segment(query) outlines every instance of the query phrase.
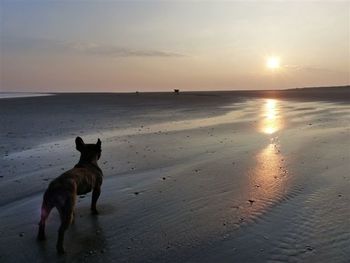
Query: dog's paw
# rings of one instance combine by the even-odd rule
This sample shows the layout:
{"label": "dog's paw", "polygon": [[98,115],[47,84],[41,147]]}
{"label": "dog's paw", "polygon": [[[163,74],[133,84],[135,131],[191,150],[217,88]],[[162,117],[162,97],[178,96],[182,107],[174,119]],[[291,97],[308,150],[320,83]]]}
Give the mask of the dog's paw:
{"label": "dog's paw", "polygon": [[57,253],[57,254],[61,255],[65,253],[65,251],[63,247],[56,246],[58,247],[56,247]]}
{"label": "dog's paw", "polygon": [[45,234],[40,234],[37,236],[37,240],[39,241],[43,241],[47,239],[46,238]]}
{"label": "dog's paw", "polygon": [[97,209],[91,209],[91,214],[96,215],[100,214],[99,213]]}

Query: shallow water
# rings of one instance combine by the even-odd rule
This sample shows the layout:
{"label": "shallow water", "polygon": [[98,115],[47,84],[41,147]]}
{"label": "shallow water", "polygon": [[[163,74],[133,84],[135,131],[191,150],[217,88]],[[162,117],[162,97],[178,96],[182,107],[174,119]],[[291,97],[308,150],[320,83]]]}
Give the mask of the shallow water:
{"label": "shallow water", "polygon": [[18,98],[35,97],[47,96],[51,96],[54,94],[42,93],[28,93],[16,92],[8,93],[0,92],[0,99]]}

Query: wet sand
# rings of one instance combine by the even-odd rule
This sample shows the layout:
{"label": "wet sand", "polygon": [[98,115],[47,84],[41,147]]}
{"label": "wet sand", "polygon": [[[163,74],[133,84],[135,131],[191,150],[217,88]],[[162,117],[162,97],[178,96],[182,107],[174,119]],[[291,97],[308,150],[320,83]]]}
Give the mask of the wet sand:
{"label": "wet sand", "polygon": [[[0,168],[0,262],[350,262],[350,105],[350,88],[317,89],[259,92],[207,92],[172,94],[161,93],[133,94],[58,94],[54,96],[0,99]],[[79,157],[74,144],[75,136],[82,136],[85,141],[94,142],[101,137],[103,151],[100,164],[105,176],[99,203],[100,215],[96,217],[89,214],[90,194],[79,197],[76,209],[76,223],[68,229],[65,241],[66,254],[58,257],[55,250],[59,217],[54,210],[47,221],[47,242],[37,243],[36,238],[42,194],[50,181],[77,162]]]}

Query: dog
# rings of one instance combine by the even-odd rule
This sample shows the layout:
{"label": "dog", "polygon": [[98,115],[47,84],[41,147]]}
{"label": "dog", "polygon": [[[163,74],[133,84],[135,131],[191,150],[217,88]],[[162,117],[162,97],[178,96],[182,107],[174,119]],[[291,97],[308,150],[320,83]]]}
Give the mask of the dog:
{"label": "dog", "polygon": [[44,194],[41,210],[41,218],[39,223],[38,240],[45,240],[45,223],[52,208],[56,207],[60,215],[61,223],[58,232],[58,237],[56,247],[58,253],[63,255],[64,251],[63,243],[65,232],[71,223],[74,222],[74,211],[76,200],[76,196],[92,192],[91,210],[92,214],[99,214],[96,208],[96,204],[101,192],[101,187],[103,178],[103,174],[97,163],[101,156],[101,141],[99,138],[96,144],[85,144],[82,138],[78,137],[75,139],[76,149],[81,153],[79,162],[72,168],[53,180],[48,187]]}

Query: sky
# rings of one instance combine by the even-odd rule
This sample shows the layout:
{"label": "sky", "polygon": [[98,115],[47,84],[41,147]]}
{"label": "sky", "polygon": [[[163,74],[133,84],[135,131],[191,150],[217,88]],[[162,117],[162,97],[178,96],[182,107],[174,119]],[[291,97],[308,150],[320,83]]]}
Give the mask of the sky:
{"label": "sky", "polygon": [[[46,0],[0,0],[0,91],[51,92],[82,91],[101,92],[168,91],[173,89],[188,90],[235,90],[258,89],[279,89],[314,86],[346,85],[350,83],[350,1],[185,1],[138,1],[74,0],[68,1]],[[276,68],[267,67],[270,58],[277,58],[279,62]]]}

